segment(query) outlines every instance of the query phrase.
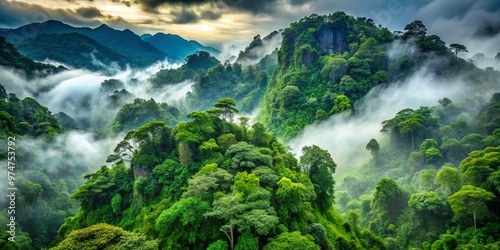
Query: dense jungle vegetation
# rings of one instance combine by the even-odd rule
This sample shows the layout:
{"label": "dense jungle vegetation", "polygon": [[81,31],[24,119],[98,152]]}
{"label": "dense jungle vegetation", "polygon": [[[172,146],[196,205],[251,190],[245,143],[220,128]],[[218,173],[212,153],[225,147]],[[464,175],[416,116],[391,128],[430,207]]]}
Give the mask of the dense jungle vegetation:
{"label": "dense jungle vegetation", "polygon": [[[251,52],[268,41],[257,36],[235,62],[221,62],[207,52],[200,51],[187,57],[184,64],[177,68],[159,70],[144,83],[156,91],[164,91],[167,87],[190,82],[193,86],[181,105],[134,97],[119,79],[107,79],[100,86],[109,108],[116,109],[116,116],[108,123],[90,124],[86,128],[64,113],[53,114],[33,98],[18,98],[15,93],[8,93],[0,84],[0,138],[4,141],[9,135],[30,143],[37,140],[45,151],[41,153],[29,144],[20,147],[16,182],[19,188],[17,217],[18,229],[16,243],[8,241],[9,233],[2,230],[0,249],[263,249],[267,250],[286,249],[500,249],[500,93],[494,93],[500,80],[500,73],[492,68],[481,69],[457,56],[467,50],[462,44],[447,45],[437,35],[428,35],[424,24],[417,20],[407,25],[404,32],[392,32],[368,19],[337,12],[326,16],[312,15],[293,23],[279,34],[283,37],[280,47],[251,65],[240,64],[257,57]],[[341,175],[332,153],[315,145],[305,145],[298,156],[286,143],[302,133],[306,126],[320,124],[341,113],[347,117],[356,115],[358,104],[370,91],[396,86],[423,69],[438,80],[458,78],[475,91],[463,100],[453,100],[445,96],[435,100],[435,105],[404,109],[379,122],[381,139],[361,138],[367,142],[358,152],[371,152],[371,161],[343,166]],[[98,139],[120,136],[120,140],[101,166],[87,166],[73,160],[73,155],[56,156],[50,153],[63,147],[61,138],[81,130],[89,130]],[[29,72],[44,70],[45,74],[53,74],[63,69],[37,63],[21,55],[12,44],[4,43],[2,53],[10,56],[2,65]],[[99,48],[98,42],[75,35],[42,35],[26,42],[70,36],[87,45]],[[7,225],[9,216],[2,210],[0,223]],[[111,62],[116,56],[124,60],[119,54],[109,51]],[[5,163],[7,155],[3,148],[0,158]],[[256,111],[255,120],[248,115]]]}

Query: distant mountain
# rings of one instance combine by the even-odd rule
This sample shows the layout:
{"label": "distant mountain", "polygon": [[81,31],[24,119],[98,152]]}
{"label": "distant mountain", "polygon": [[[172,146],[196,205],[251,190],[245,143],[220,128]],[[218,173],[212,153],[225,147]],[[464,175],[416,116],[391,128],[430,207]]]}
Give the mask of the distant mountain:
{"label": "distant mountain", "polygon": [[40,35],[34,38],[29,38],[16,45],[21,53],[36,60],[41,60],[50,59],[77,68],[84,68],[92,70],[105,70],[114,62],[118,64],[121,68],[125,68],[128,62],[134,65],[135,59],[128,57],[117,51],[105,46],[86,36],[78,33],[66,33],[62,34],[46,34]]}
{"label": "distant mountain", "polygon": [[0,35],[4,36],[8,42],[16,44],[16,45],[29,38],[32,38],[44,34],[80,33],[93,39],[103,45],[111,48],[121,53],[130,58],[135,58],[134,64],[141,66],[147,66],[159,60],[163,60],[167,55],[152,45],[142,40],[138,35],[127,29],[122,31],[113,29],[104,24],[94,29],[85,27],[79,28],[71,26],[55,20],[50,20],[42,23],[33,23],[14,29],[4,30]]}
{"label": "distant mountain", "polygon": [[178,60],[184,60],[188,56],[198,51],[204,51],[208,52],[213,55],[220,53],[217,49],[210,47],[206,47],[202,45],[196,41],[192,40],[189,41],[177,35],[172,34],[156,33],[155,35],[145,34],[141,36],[143,40],[151,44],[163,52]]}
{"label": "distant mountain", "polygon": [[2,37],[0,37],[0,65],[11,68],[18,69],[24,71],[26,75],[30,77],[35,76],[43,76],[48,74],[57,73],[66,69],[63,67],[56,67],[52,65],[40,63],[33,61],[32,59],[22,55],[19,52],[13,44],[9,43]]}
{"label": "distant mountain", "polygon": [[255,36],[252,42],[246,47],[244,51],[240,51],[240,52],[235,62],[245,65],[255,64],[261,59],[270,54],[275,50],[276,50],[280,47],[282,30],[278,31],[274,31],[265,37],[261,39],[260,35]]}

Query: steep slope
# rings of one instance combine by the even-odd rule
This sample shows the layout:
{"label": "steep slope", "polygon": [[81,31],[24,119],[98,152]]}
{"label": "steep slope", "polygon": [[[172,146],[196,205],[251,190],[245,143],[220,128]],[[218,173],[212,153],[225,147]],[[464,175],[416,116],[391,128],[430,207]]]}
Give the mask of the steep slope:
{"label": "steep slope", "polygon": [[126,230],[142,233],[149,239],[158,239],[161,249],[245,249],[291,249],[274,247],[287,243],[302,249],[379,249],[386,249],[385,244],[368,230],[362,230],[355,224],[344,221],[332,207],[335,164],[328,152],[316,146],[304,147],[304,156],[298,160],[279,143],[276,138],[266,133],[261,125],[257,124],[249,128],[247,124],[240,126],[227,121],[235,112],[233,99],[225,98],[215,103],[216,110],[198,111],[188,114],[189,122],[182,122],[172,129],[160,121],[148,123],[136,130],[131,130],[117,146],[109,161],[116,162],[111,168],[104,166],[99,170],[86,176],[87,182],[71,196],[80,202],[81,208],[76,215],[68,218],[59,230],[59,236],[67,241],[80,229],[101,223],[116,225]]}
{"label": "steep slope", "polygon": [[13,44],[9,43],[2,37],[0,37],[0,65],[10,68],[18,69],[23,71],[28,77],[41,76],[59,72],[66,69],[63,67],[55,67],[51,65],[36,62],[29,58],[20,54],[19,52]]}
{"label": "steep slope", "polygon": [[282,45],[278,53],[278,67],[266,91],[259,119],[274,134],[285,139],[289,139],[297,135],[307,125],[324,120],[330,116],[350,108],[371,89],[377,86],[385,86],[405,79],[424,67],[439,78],[454,77],[459,72],[464,75],[464,79],[470,84],[485,85],[491,83],[486,73],[456,56],[437,35],[426,35],[426,27],[419,21],[412,22],[405,27],[406,33],[391,33],[387,28],[378,28],[371,19],[351,17],[340,11],[326,16],[311,15],[296,22],[283,31]]}
{"label": "steep slope", "polygon": [[9,30],[4,32],[4,36],[6,40],[15,44],[19,44],[26,39],[35,37],[39,35],[46,34],[79,33],[87,36],[93,39],[103,45],[111,48],[131,58],[129,59],[136,58],[131,62],[141,66],[146,66],[159,60],[163,60],[167,55],[160,51],[150,44],[144,41],[137,35],[127,29],[122,31],[116,30],[104,24],[94,29],[83,27],[79,28],[70,26],[59,21],[50,20],[42,23],[34,23],[19,27],[19,28]]}
{"label": "steep slope", "polygon": [[[462,100],[440,99],[434,107],[407,108],[400,111],[392,118],[382,122],[380,126],[385,135],[380,144],[374,139],[367,144],[366,149],[371,151],[373,159],[358,166],[353,165],[345,175],[337,175],[337,180],[342,180],[336,187],[337,207],[345,214],[358,213],[363,226],[368,227],[379,236],[384,237],[390,249],[497,249],[500,245],[500,237],[496,230],[500,225],[500,212],[498,208],[500,203],[500,171],[498,163],[500,159],[500,93],[495,93],[489,101],[479,97],[472,97]],[[360,147],[359,152],[366,150]]]}
{"label": "steep slope", "polygon": [[280,47],[282,30],[274,31],[268,35],[261,39],[260,35],[255,36],[250,44],[246,47],[244,51],[240,51],[235,63],[243,64],[241,65],[246,66],[256,63],[267,55],[271,54],[275,50],[276,50]]}
{"label": "steep slope", "polygon": [[140,36],[143,40],[151,44],[166,54],[168,54],[171,58],[182,61],[189,55],[193,54],[198,51],[204,51],[208,52],[213,55],[219,54],[219,51],[215,49],[210,47],[206,47],[197,42],[192,40],[188,41],[181,37],[177,35],[171,34],[165,34],[161,32],[151,36],[147,34]]}
{"label": "steep slope", "polygon": [[[111,63],[117,63],[118,67],[125,68],[128,62],[133,62],[134,60],[108,47],[102,45],[87,36],[77,33],[65,33],[63,34],[46,34],[24,40],[17,45],[20,52],[25,55],[38,60],[50,59],[75,68],[84,68],[92,70],[107,70],[108,67],[112,67]],[[132,66],[139,66],[133,63]]]}

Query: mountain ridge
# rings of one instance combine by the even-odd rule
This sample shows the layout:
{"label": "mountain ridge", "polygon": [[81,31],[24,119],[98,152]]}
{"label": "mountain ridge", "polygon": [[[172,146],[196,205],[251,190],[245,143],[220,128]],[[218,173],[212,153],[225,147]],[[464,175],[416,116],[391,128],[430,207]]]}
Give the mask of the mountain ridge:
{"label": "mountain ridge", "polygon": [[177,34],[173,34],[159,32],[153,35],[149,34],[144,34],[140,37],[145,41],[151,44],[163,52],[178,60],[182,61],[188,56],[193,54],[198,51],[204,51],[208,52],[213,55],[216,55],[221,52],[214,48],[204,46],[198,42],[194,40],[187,40]]}
{"label": "mountain ridge", "polygon": [[[82,27],[75,27],[56,20],[51,20],[40,23],[33,23],[3,32],[2,36],[6,37],[6,40],[14,44],[18,44],[25,40],[39,35],[46,34],[79,33],[87,36],[93,39],[103,45],[109,47],[130,57],[137,57],[140,66],[146,66],[158,61],[163,60],[167,55],[152,45],[144,41],[137,35],[128,29],[121,31],[112,28],[105,24],[102,24],[96,28]],[[31,34],[27,32],[31,30]]]}

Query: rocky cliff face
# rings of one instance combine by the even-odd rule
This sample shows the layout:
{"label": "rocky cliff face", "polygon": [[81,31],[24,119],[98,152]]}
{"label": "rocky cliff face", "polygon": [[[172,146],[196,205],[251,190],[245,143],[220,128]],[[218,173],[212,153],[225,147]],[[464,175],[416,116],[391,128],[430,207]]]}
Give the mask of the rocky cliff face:
{"label": "rocky cliff face", "polygon": [[322,53],[327,53],[331,54],[334,53],[342,53],[348,50],[348,44],[346,40],[346,30],[327,26],[323,26],[318,30],[317,37],[318,44],[317,45],[319,49]]}

